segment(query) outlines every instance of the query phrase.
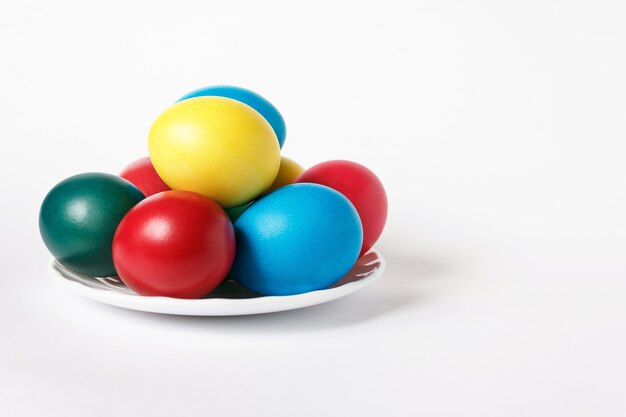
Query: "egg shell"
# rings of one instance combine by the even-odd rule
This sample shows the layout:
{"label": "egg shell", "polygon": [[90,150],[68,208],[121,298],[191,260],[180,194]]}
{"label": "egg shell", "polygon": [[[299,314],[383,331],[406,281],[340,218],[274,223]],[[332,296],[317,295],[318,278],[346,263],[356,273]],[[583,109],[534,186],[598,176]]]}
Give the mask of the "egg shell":
{"label": "egg shell", "polygon": [[230,276],[247,289],[265,295],[292,295],[327,288],[339,280],[351,269],[358,257],[362,242],[362,228],[358,213],[346,197],[327,187],[315,184],[296,184],[285,186],[254,202],[239,218],[234,224],[237,241],[237,250]]}
{"label": "egg shell", "polygon": [[233,99],[221,97],[197,97],[178,102],[164,111],[156,120],[150,129],[148,145],[150,158],[158,174],[168,186],[174,189],[196,192],[211,198],[225,208],[234,207],[250,202],[270,187],[277,175],[280,163],[280,149],[274,132],[268,122],[257,112],[249,106]]}
{"label": "egg shell", "polygon": [[185,100],[191,98],[205,96],[216,96],[230,98],[246,104],[254,109],[258,112],[268,121],[275,133],[280,147],[284,145],[286,134],[286,127],[285,122],[281,114],[275,106],[269,101],[260,95],[250,90],[240,87],[223,85],[221,86],[211,86],[198,89],[187,94],[177,101]]}
{"label": "egg shell", "polygon": [[230,208],[226,208],[225,211],[231,221],[231,222],[235,222],[240,216],[252,203],[248,203],[243,205],[235,207]]}
{"label": "egg shell", "polygon": [[386,192],[379,178],[368,168],[355,162],[343,160],[334,160],[320,163],[308,169],[296,179],[295,183],[312,183],[324,185],[336,190],[346,196],[358,211],[363,227],[363,245],[360,255],[364,254],[371,249],[382,233],[386,222],[388,207]]}
{"label": "egg shell", "polygon": [[39,217],[40,232],[45,244],[54,257],[65,266],[83,275],[100,277],[116,275],[112,254],[112,242],[117,226],[130,209],[144,198],[140,190],[129,182],[117,176],[103,173],[85,173],[68,178],[58,184],[49,191],[42,204]]}
{"label": "egg shell", "polygon": [[211,199],[196,193],[178,190],[159,193],[147,198],[130,210],[118,226],[112,245],[114,263],[121,279],[128,286],[140,295],[153,296],[166,296],[178,298],[199,298],[207,294],[223,281],[232,264],[235,252],[235,238],[232,225],[223,209]]}
{"label": "egg shell", "polygon": [[141,190],[143,194],[147,197],[161,192],[170,190],[170,187],[160,178],[148,156],[135,161],[129,165],[120,172],[121,177],[129,181],[134,185]]}
{"label": "egg shell", "polygon": [[279,170],[275,180],[268,190],[263,194],[268,194],[273,191],[284,186],[291,184],[304,172],[304,168],[296,162],[284,156],[281,156],[281,160]]}

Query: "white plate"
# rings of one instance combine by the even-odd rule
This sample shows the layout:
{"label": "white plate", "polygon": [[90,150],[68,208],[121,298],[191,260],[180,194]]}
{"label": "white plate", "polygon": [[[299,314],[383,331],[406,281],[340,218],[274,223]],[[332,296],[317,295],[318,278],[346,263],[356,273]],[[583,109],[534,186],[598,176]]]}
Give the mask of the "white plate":
{"label": "white plate", "polygon": [[166,314],[198,316],[226,316],[259,314],[283,311],[301,308],[323,303],[343,297],[369,285],[382,275],[385,265],[382,255],[377,250],[372,250],[359,259],[350,272],[331,288],[290,296],[261,296],[243,289],[231,280],[226,281],[206,298],[193,300],[164,297],[140,296],[125,286],[118,277],[94,278],[81,275],[69,270],[52,258],[49,264],[49,273],[55,280],[87,298],[107,304],[134,310]]}

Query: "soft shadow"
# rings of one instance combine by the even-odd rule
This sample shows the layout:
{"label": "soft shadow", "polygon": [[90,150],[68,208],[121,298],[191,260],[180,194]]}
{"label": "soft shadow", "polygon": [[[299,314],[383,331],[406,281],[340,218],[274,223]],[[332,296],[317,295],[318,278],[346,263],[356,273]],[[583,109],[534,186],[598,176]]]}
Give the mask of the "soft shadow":
{"label": "soft shadow", "polygon": [[85,300],[90,306],[110,316],[115,316],[125,321],[136,320],[160,326],[169,326],[196,331],[211,329],[212,331],[239,332],[249,334],[286,333],[319,331],[360,325],[373,320],[378,320],[397,314],[401,314],[403,310],[428,301],[433,294],[429,294],[427,282],[449,272],[452,267],[444,263],[428,259],[402,257],[386,255],[386,269],[383,275],[378,281],[354,294],[328,303],[292,311],[246,316],[220,317],[202,317],[167,315],[126,310]]}

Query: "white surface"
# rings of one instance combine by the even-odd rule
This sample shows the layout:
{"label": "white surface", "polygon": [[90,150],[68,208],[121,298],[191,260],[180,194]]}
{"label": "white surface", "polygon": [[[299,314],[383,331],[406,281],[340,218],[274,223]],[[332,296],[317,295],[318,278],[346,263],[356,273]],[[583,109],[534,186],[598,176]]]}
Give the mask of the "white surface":
{"label": "white surface", "polygon": [[[10,1],[0,2],[0,168],[4,186],[1,210],[0,351],[0,416],[297,416],[625,416],[626,334],[626,144],[626,4],[622,1],[496,1],[272,2],[130,2]],[[386,184],[391,202],[388,226],[378,245],[388,262],[384,279],[345,299],[308,309],[264,316],[220,319],[169,317],[121,310],[87,301],[53,285],[46,275],[47,254],[37,234],[37,210],[46,191],[62,178],[82,171],[115,171],[146,152],[146,137],[151,121],[170,103],[191,89],[218,82],[245,85],[269,97],[282,111],[289,127],[284,153],[307,166],[326,159],[349,158],[370,166]]]}
{"label": "white surface", "polygon": [[197,299],[180,299],[167,297],[139,296],[127,287],[116,277],[96,278],[80,275],[65,267],[53,258],[49,262],[48,273],[56,282],[89,299],[113,306],[146,312],[191,316],[235,316],[274,313],[308,307],[321,304],[342,298],[368,286],[374,282],[382,275],[385,265],[384,260],[379,252],[372,250],[358,260],[352,269],[331,288],[287,296],[250,296],[250,292],[240,287],[240,291],[228,295]]}

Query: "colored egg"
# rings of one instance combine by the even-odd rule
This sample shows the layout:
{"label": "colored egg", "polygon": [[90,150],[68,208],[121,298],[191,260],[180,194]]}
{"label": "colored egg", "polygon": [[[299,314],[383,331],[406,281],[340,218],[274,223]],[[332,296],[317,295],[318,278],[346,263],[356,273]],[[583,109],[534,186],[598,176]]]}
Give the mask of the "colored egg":
{"label": "colored egg", "polygon": [[151,162],[149,157],[145,157],[137,160],[124,168],[120,174],[121,177],[127,180],[140,189],[146,197],[164,191],[170,190],[170,186],[169,188],[158,175]]}
{"label": "colored egg", "polygon": [[387,216],[388,207],[386,193],[381,182],[374,173],[362,165],[349,161],[338,160],[324,162],[314,166],[305,171],[295,182],[300,183],[312,183],[324,185],[340,192],[350,200],[358,212],[363,226],[363,246],[359,255],[365,254],[373,246],[380,236],[384,228]]}
{"label": "colored egg", "polygon": [[298,176],[304,172],[304,168],[294,161],[284,156],[281,156],[281,160],[279,170],[275,180],[268,190],[264,193],[267,194],[277,189],[294,182]]}
{"label": "colored egg", "polygon": [[112,249],[114,263],[120,277],[125,284],[139,294],[149,296],[165,296],[177,298],[199,298],[205,296],[221,283],[230,269],[235,253],[235,238],[232,225],[222,208],[209,198],[193,192],[175,190],[159,193],[147,198],[132,209],[121,222],[114,237]]}
{"label": "colored egg", "polygon": [[145,197],[140,190],[129,182],[117,176],[101,173],[87,173],[71,177],[61,182],[51,189],[45,198],[40,209],[39,222],[40,233],[45,244],[54,257],[65,266],[81,274],[89,276],[111,276],[116,274],[112,258],[111,247],[114,234],[119,223],[127,212]]}
{"label": "colored egg", "polygon": [[240,216],[252,203],[250,203],[239,206],[225,209],[225,211],[231,221],[231,222],[235,222]]}
{"label": "colored egg", "polygon": [[246,104],[254,109],[262,115],[269,123],[272,127],[275,133],[281,149],[284,143],[286,135],[286,128],[284,120],[280,112],[267,99],[252,91],[244,88],[233,86],[211,86],[198,89],[191,92],[182,97],[179,101],[185,100],[190,98],[204,96],[216,96],[230,98]]}
{"label": "colored egg", "polygon": [[327,187],[314,184],[293,184],[281,188],[253,203],[234,224],[237,242],[237,253],[229,275],[238,283],[251,291],[265,295],[292,295],[327,288],[339,280],[351,269],[358,257],[362,242],[362,229],[358,214],[353,206],[345,196]]}
{"label": "colored egg", "polygon": [[280,161],[280,149],[274,132],[268,122],[257,112],[249,106],[233,99],[221,97],[197,97],[178,102],[166,110],[159,116],[150,129],[148,143],[150,158],[158,174],[170,188],[197,192],[213,199],[223,207],[235,207],[250,202],[271,186],[278,172]]}

